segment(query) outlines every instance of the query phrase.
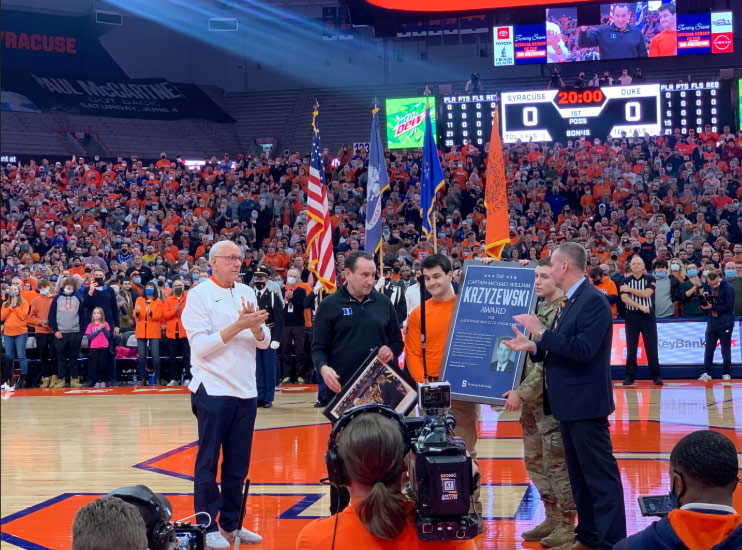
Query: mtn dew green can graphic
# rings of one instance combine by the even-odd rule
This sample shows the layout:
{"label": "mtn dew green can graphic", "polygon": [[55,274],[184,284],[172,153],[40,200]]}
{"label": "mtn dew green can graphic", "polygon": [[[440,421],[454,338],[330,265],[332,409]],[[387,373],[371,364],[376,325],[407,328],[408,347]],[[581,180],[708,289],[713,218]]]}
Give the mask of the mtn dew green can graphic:
{"label": "mtn dew green can graphic", "polygon": [[436,135],[435,130],[436,113],[435,106],[435,98],[416,97],[412,98],[386,99],[387,146],[391,149],[414,148],[423,147],[426,101],[429,101],[431,115],[433,135]]}

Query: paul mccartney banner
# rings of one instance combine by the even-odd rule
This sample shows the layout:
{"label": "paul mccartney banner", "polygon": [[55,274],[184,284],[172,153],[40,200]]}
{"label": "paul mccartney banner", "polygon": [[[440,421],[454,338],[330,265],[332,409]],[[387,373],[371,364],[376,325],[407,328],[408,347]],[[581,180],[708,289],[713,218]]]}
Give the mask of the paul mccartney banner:
{"label": "paul mccartney banner", "polygon": [[526,354],[512,351],[503,344],[516,336],[512,330],[513,316],[534,311],[536,298],[534,287],[535,267],[506,262],[493,262],[487,265],[477,262],[469,261],[464,263],[461,287],[458,294],[441,369],[441,379],[450,382],[453,397],[460,400],[498,405],[503,405],[505,401],[502,394],[517,387],[520,383],[523,366]]}

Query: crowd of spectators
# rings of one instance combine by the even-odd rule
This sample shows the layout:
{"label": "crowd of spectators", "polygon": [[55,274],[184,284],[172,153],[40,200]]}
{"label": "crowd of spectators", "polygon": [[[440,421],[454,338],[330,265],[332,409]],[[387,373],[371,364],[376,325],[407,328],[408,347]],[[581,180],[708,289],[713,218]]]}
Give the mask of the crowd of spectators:
{"label": "crowd of spectators", "polygon": [[[28,369],[22,348],[29,333],[55,335],[37,338],[37,345],[53,346],[70,358],[91,321],[94,307],[102,307],[102,329],[109,326],[111,356],[134,335],[139,342],[139,379],[145,378],[148,350],[155,381],[178,383],[188,376],[187,366],[169,352],[179,319],[176,300],[166,307],[175,287],[180,295],[209,277],[208,251],[218,240],[231,239],[244,251],[243,280],[249,284],[258,265],[270,267],[276,290],[282,298],[289,268],[296,268],[307,295],[306,328],[311,327],[311,303],[319,286],[307,268],[306,239],[309,154],[285,150],[273,157],[265,154],[212,157],[196,170],[163,153],[159,160],[76,158],[50,164],[46,159],[2,166],[2,290],[5,351],[17,358],[24,375]],[[700,316],[698,289],[709,269],[719,270],[736,288],[735,314],[742,314],[742,131],[736,136],[726,124],[721,132],[676,129],[672,135],[612,138],[562,143],[517,143],[504,146],[511,241],[503,253],[506,260],[546,258],[557,243],[574,240],[587,247],[594,284],[602,284],[605,277],[619,281],[631,256],[639,254],[650,272],[669,272],[671,294],[658,310],[658,316]],[[438,250],[450,256],[457,271],[464,260],[482,257],[485,232],[484,179],[488,152],[467,143],[440,154],[446,183],[435,204]],[[382,198],[383,245],[381,251],[389,278],[406,286],[423,258],[433,252],[433,244],[421,232],[420,193],[421,152],[417,150],[386,151],[391,188]],[[342,283],[345,254],[364,247],[367,153],[344,145],[336,154],[323,150],[338,281]],[[64,368],[42,367],[42,385],[79,384],[71,361]],[[79,327],[58,301],[52,306],[48,297],[78,296]],[[112,369],[96,383],[115,382],[117,373]],[[172,361],[160,372],[160,354]],[[623,313],[620,299],[615,303],[615,317]],[[300,378],[292,367],[290,378]]]}

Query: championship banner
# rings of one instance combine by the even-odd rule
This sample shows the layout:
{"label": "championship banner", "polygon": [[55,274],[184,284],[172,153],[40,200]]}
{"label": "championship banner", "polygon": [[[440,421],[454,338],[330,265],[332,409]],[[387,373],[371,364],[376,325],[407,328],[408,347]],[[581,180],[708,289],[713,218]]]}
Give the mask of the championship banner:
{"label": "championship banner", "polygon": [[[706,321],[677,320],[679,321],[657,322],[659,362],[661,366],[702,366],[704,362],[705,339]],[[624,322],[616,322],[613,326],[613,337],[611,355],[611,366],[624,366],[626,362],[626,338]],[[731,339],[732,365],[742,365],[742,343],[740,322],[735,322]],[[638,365],[647,365],[646,352],[641,337],[636,359]],[[714,365],[722,365],[721,346],[717,343],[713,361]]]}
{"label": "championship banner", "polygon": [[99,78],[82,78],[58,76],[38,73],[13,72],[3,78],[2,84],[3,100],[3,110],[17,110],[46,112],[56,110],[76,115],[101,116],[158,120],[172,120],[188,118],[201,118],[222,123],[229,123],[235,121],[206,95],[198,86],[190,84],[176,84],[163,79],[111,80]]}
{"label": "championship banner", "polygon": [[485,265],[479,262],[467,261],[463,265],[462,283],[457,297],[442,364],[440,378],[451,383],[452,397],[460,400],[497,405],[503,405],[507,400],[501,396],[506,392],[515,389],[520,385],[523,366],[527,354],[523,352],[513,352],[503,343],[516,337],[512,329],[514,315],[534,312],[537,297],[534,289],[535,273],[534,267],[506,262],[495,262]]}

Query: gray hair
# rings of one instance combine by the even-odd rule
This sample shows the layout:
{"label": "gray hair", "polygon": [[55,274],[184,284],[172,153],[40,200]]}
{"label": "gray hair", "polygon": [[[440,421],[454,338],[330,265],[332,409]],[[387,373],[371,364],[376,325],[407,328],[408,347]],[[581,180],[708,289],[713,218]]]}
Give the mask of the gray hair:
{"label": "gray hair", "polygon": [[585,249],[581,244],[574,242],[565,242],[556,247],[555,252],[559,251],[574,268],[582,272],[585,272],[587,265],[587,253]]}
{"label": "gray hair", "polygon": [[213,264],[214,257],[221,255],[222,249],[228,245],[228,244],[232,244],[238,251],[241,257],[243,253],[237,245],[231,241],[219,241],[210,248],[209,255],[209,262]]}

